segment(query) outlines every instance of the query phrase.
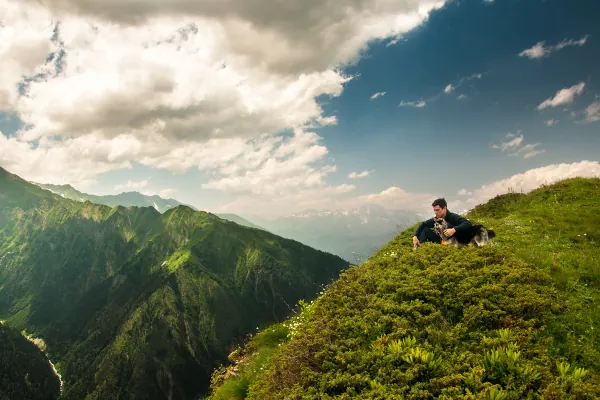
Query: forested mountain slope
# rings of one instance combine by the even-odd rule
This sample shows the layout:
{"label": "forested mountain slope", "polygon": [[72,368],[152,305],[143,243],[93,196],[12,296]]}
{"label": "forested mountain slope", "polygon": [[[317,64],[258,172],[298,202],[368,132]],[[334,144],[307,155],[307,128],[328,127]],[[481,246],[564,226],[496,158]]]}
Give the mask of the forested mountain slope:
{"label": "forested mountain slope", "polygon": [[285,319],[299,299],[314,297],[322,285],[336,278],[348,265],[342,259],[260,230],[248,228],[184,206],[175,207],[162,214],[150,207],[113,207],[72,201],[41,189],[0,168],[0,317],[9,326],[45,340],[49,357],[56,365],[64,380],[63,399],[99,398],[161,398],[184,399],[195,398],[207,389],[212,368],[225,360],[231,346],[258,326]]}

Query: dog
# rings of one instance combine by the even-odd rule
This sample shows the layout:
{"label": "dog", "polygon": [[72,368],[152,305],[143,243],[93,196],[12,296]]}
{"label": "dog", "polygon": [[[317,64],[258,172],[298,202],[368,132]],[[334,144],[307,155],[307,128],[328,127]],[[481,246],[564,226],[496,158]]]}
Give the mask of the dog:
{"label": "dog", "polygon": [[459,234],[457,231],[453,236],[449,237],[444,234],[444,230],[448,229],[448,223],[442,218],[434,218],[434,231],[441,237],[443,245],[444,244],[461,248],[470,244],[472,244],[476,247],[484,246],[488,244],[490,239],[492,239],[496,236],[494,231],[490,229],[486,229],[483,225],[473,225]]}

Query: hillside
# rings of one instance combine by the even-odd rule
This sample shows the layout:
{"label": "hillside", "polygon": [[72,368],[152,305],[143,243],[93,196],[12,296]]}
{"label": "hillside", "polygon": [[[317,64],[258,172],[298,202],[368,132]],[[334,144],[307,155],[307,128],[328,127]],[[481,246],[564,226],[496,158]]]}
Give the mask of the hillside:
{"label": "hillside", "polygon": [[60,383],[49,362],[42,351],[18,332],[0,323],[0,400],[22,399],[33,400],[49,400],[58,399],[60,392]]}
{"label": "hillside", "polygon": [[215,373],[213,377],[213,399],[489,399],[600,399],[600,244],[600,214],[590,211],[600,207],[600,179],[581,179],[577,178],[540,188],[528,194],[508,194],[497,197],[471,211],[466,217],[496,230],[497,236],[489,247],[457,249],[428,243],[413,252],[411,240],[416,225],[403,232],[366,262],[347,271],[317,299],[291,320],[262,330],[247,346],[231,355],[232,365]]}
{"label": "hillside", "polygon": [[342,259],[260,230],[248,228],[184,206],[175,207],[162,214],[150,207],[113,207],[69,200],[38,187],[0,168],[0,317],[9,326],[45,340],[48,354],[62,376],[64,383],[62,399],[121,397],[185,399],[196,398],[207,390],[212,369],[225,360],[231,348],[257,327],[283,320],[300,298],[313,298],[323,285],[336,278],[348,265]]}

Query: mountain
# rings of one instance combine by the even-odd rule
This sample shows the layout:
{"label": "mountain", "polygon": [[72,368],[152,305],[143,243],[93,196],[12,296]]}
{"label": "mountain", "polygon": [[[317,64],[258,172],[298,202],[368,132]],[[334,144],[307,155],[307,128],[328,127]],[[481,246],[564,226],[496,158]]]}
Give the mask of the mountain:
{"label": "mountain", "polygon": [[[383,245],[392,239],[403,229],[419,220],[420,216],[413,212],[400,210],[390,210],[371,204],[348,210],[324,211],[309,210],[272,220],[265,219],[258,216],[244,218],[238,215],[229,213],[215,214],[220,218],[251,228],[266,230],[280,236],[298,241],[309,246],[338,256],[350,262],[359,263],[366,259]],[[164,199],[158,196],[149,196],[134,192],[102,196],[83,193],[68,185],[36,184],[40,187],[66,198],[77,201],[87,201],[112,207],[119,206],[153,207],[162,213],[169,209],[184,204],[174,199]]]}
{"label": "mountain", "polygon": [[418,215],[410,211],[394,210],[389,210],[376,205],[365,205],[355,209],[330,211],[320,211],[310,210],[271,220],[262,219],[255,216],[249,218],[270,231],[280,236],[296,240],[315,248],[335,254],[353,263],[360,263],[374,253],[382,246],[394,238],[400,231],[413,224],[420,219]]}
{"label": "mountain", "polygon": [[31,337],[45,341],[47,353],[63,379],[62,399],[114,399],[119,398],[194,399],[206,392],[213,369],[226,361],[230,349],[259,327],[286,319],[300,299],[313,299],[318,291],[348,267],[348,263],[338,257],[261,230],[248,228],[180,204],[162,213],[151,207],[114,207],[70,200],[34,185],[0,168],[0,316],[10,328],[27,331]]}
{"label": "mountain", "polygon": [[366,262],[347,271],[314,301],[303,305],[303,311],[289,320],[266,328],[231,355],[231,364],[215,371],[211,400],[300,399],[531,399],[599,399],[600,392],[600,214],[592,211],[600,208],[600,179],[573,178],[540,188],[528,194],[507,193],[476,207],[466,215],[469,219],[494,230],[497,236],[486,247],[461,249],[428,243],[413,251],[411,238],[417,224],[402,232]]}
{"label": "mountain", "polygon": [[[36,185],[44,189],[48,190],[65,198],[81,202],[88,201],[93,203],[106,205],[112,207],[120,206],[129,207],[133,206],[140,207],[153,207],[158,211],[162,213],[167,210],[184,204],[174,199],[165,199],[157,195],[145,195],[138,192],[126,192],[115,195],[93,195],[81,192],[68,185],[62,185],[44,184],[36,183]],[[195,208],[188,205],[188,207]]]}
{"label": "mountain", "polygon": [[60,382],[44,353],[33,343],[24,337],[17,331],[6,326],[0,321],[0,399],[5,400],[17,399],[42,400],[53,400],[58,398],[60,394]]}
{"label": "mountain", "polygon": [[[101,204],[113,207],[119,206],[130,207],[152,207],[161,213],[178,206],[186,204],[180,202],[172,198],[166,199],[156,195],[151,196],[142,194],[138,192],[126,192],[115,195],[94,195],[81,192],[68,185],[64,185],[42,184],[36,183],[40,188],[48,190],[63,197],[64,198],[82,202],[89,201],[96,204]],[[240,224],[240,225],[264,230],[265,229],[235,214],[214,214],[219,217]],[[187,206],[197,211],[198,209],[188,204]]]}

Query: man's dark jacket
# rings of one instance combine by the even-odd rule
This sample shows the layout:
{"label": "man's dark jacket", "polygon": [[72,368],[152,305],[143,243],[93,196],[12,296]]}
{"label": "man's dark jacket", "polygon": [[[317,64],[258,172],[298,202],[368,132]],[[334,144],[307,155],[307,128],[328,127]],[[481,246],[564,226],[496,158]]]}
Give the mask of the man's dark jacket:
{"label": "man's dark jacket", "polygon": [[[448,224],[448,228],[455,228],[456,230],[457,239],[462,242],[462,238],[471,230],[468,228],[472,227],[472,223],[465,218],[455,213],[447,211],[444,219]],[[434,229],[434,217],[421,223],[415,232],[415,236],[420,237],[422,230],[427,228]]]}

